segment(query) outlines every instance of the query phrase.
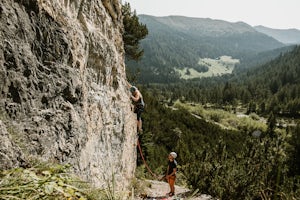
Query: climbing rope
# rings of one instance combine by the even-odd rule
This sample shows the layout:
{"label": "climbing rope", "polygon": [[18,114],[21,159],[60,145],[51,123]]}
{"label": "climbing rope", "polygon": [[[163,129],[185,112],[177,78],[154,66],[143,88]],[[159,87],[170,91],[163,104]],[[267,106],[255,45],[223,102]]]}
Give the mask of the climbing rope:
{"label": "climbing rope", "polygon": [[139,140],[138,138],[137,143],[141,157],[143,161],[143,162],[147,169],[150,174],[154,177],[158,179],[158,176],[153,173],[145,160],[143,155],[141,146]]}

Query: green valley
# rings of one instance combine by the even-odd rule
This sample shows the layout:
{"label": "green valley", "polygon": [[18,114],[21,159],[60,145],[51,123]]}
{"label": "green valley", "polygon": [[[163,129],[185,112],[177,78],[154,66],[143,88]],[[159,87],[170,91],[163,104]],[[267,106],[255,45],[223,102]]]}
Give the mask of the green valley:
{"label": "green valley", "polygon": [[[139,19],[141,23],[146,25],[149,31],[147,37],[141,41],[141,46],[144,50],[144,55],[138,63],[127,58],[126,62],[128,70],[133,73],[138,70],[140,71],[139,83],[169,83],[176,82],[182,78],[204,77],[194,72],[196,71],[201,73],[207,69],[199,60],[208,59],[215,59],[225,55],[230,56],[234,59],[238,59],[240,62],[236,70],[242,66],[252,62],[255,57],[261,53],[271,51],[286,46],[282,43],[269,36],[259,32],[249,25],[241,22],[235,23],[230,23],[225,21],[199,18],[191,18],[180,16],[157,17],[146,15],[140,15]],[[262,56],[260,63],[265,62],[270,60],[270,56]],[[224,73],[218,69],[218,72],[205,74],[205,77]],[[189,73],[198,75],[184,76],[182,74],[189,75]],[[276,57],[276,54],[272,54],[271,59]],[[281,52],[285,52],[283,48]],[[210,71],[214,70],[211,67]]]}
{"label": "green valley", "polygon": [[[139,136],[147,161],[156,174],[163,174],[166,160],[160,155],[166,155],[171,151],[176,151],[178,155],[179,170],[178,181],[187,185],[193,189],[220,199],[230,200],[235,199],[295,199],[300,196],[300,161],[299,157],[300,147],[300,125],[299,121],[300,113],[300,64],[300,46],[285,46],[272,38],[251,31],[233,36],[231,32],[227,32],[217,23],[222,31],[212,28],[210,19],[204,27],[197,24],[197,19],[189,19],[177,17],[156,18],[149,16],[141,16],[149,29],[149,37],[146,37],[142,44],[145,54],[142,60],[136,63],[128,62],[128,69],[140,69],[138,82],[146,103],[146,107],[143,117],[144,133]],[[138,169],[147,177],[146,171],[140,158],[138,158]],[[210,37],[206,35],[210,30],[219,37]],[[234,29],[242,32],[246,29]],[[244,24],[234,24],[241,25],[245,28]]]}

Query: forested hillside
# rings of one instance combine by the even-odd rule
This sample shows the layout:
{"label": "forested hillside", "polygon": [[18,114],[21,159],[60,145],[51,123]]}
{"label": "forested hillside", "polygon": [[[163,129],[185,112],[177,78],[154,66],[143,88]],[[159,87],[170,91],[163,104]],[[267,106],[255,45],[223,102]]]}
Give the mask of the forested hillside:
{"label": "forested hillside", "polygon": [[[277,41],[265,35],[258,33],[247,25],[242,23],[230,24],[219,21],[210,24],[213,20],[205,19],[199,24],[193,18],[191,23],[185,17],[175,17],[157,18],[149,16],[143,16],[142,22],[146,24],[150,35],[143,41],[144,57],[138,65],[128,62],[130,69],[134,72],[140,66],[140,83],[147,83],[139,87],[142,92],[146,105],[143,115],[143,133],[138,136],[146,160],[152,170],[157,174],[165,174],[167,156],[170,151],[178,152],[178,182],[184,183],[194,189],[222,200],[243,199],[247,200],[260,199],[297,199],[300,195],[300,161],[299,157],[300,147],[300,126],[297,122],[300,106],[300,89],[299,84],[300,66],[300,47],[285,47]],[[234,73],[221,76],[189,80],[180,80],[178,75],[174,69],[190,68],[199,69],[199,60],[200,56],[215,58],[225,54],[237,58],[241,61]],[[279,126],[276,118],[283,115],[294,117],[292,123]],[[138,171],[145,175],[147,171],[141,158],[138,157]],[[238,111],[246,117],[238,118]],[[157,31],[154,35],[152,31]]]}
{"label": "forested hillside", "polygon": [[[147,106],[144,115],[144,132],[140,139],[148,162],[151,168],[157,173],[163,173],[165,164],[165,156],[171,151],[178,152],[179,169],[183,179],[193,188],[221,199],[294,199],[300,196],[300,186],[299,182],[300,172],[300,162],[299,158],[300,146],[300,130],[299,125],[292,124],[280,129],[277,126],[277,118],[283,114],[287,116],[298,117],[299,105],[300,46],[296,46],[293,50],[262,66],[248,70],[239,76],[227,76],[202,79],[194,82],[184,81],[175,84],[149,85],[142,89]],[[263,114],[267,119],[267,129],[255,127],[253,122],[248,122],[247,128],[244,120],[239,123],[231,119],[227,119],[229,124],[235,124],[237,129],[222,128],[219,114],[213,112],[209,118],[189,111],[184,107],[172,107],[178,98],[183,102],[200,102],[210,105],[214,104],[222,108],[228,108],[232,113],[239,104],[246,105],[248,114],[253,113]],[[252,115],[259,121],[259,116]],[[163,104],[168,102],[169,108]]]}
{"label": "forested hillside", "polygon": [[199,69],[199,58],[216,58],[225,55],[231,56],[235,59],[242,59],[254,55],[260,52],[271,50],[284,46],[283,44],[272,38],[264,34],[258,32],[250,26],[242,22],[234,23],[230,23],[225,21],[208,19],[183,17],[179,16],[159,17],[144,15],[140,15],[139,19],[142,23],[146,24],[150,34],[140,43],[144,50],[144,56],[140,62],[127,61],[127,65],[130,70],[135,71],[138,67],[141,71],[140,82],[147,83],[151,83],[155,82],[166,83],[178,81],[179,75],[174,69],[176,68],[181,69],[185,67],[195,69]]}
{"label": "forested hillside", "polygon": [[300,79],[300,47],[298,46],[291,51],[281,55],[275,59],[265,64],[247,70],[242,73],[238,73],[234,75],[230,75],[212,78],[207,78],[191,81],[181,81],[173,84],[163,85],[152,85],[150,88],[158,89],[158,91],[162,91],[164,97],[171,102],[177,99],[183,99],[191,102],[212,103],[220,106],[229,105],[236,107],[239,103],[247,107],[248,107],[248,112],[254,112],[262,114],[266,114],[272,112],[279,114],[284,114],[298,117],[300,109],[300,87],[299,83]]}
{"label": "forested hillside", "polygon": [[[184,182],[194,189],[217,198],[226,200],[239,199],[251,200],[256,199],[292,199],[300,196],[300,191],[299,178],[300,172],[299,167],[300,161],[298,155],[300,151],[300,127],[281,130],[275,128],[276,119],[271,114],[269,118],[267,130],[258,130],[249,123],[249,128],[245,129],[234,130],[224,129],[214,123],[193,115],[183,107],[177,107],[169,108],[157,101],[161,95],[142,89],[147,106],[143,116],[144,132],[139,137],[146,160],[152,170],[157,174],[164,174],[167,160],[167,156],[170,151],[176,151],[178,154],[179,171],[177,181]],[[141,158],[139,158],[139,164],[144,173],[148,171],[143,167]],[[259,135],[254,135],[255,130],[263,133]]]}
{"label": "forested hillside", "polygon": [[295,45],[290,45],[284,47],[275,49],[273,50],[261,52],[254,54],[247,55],[240,59],[240,63],[237,64],[234,71],[235,73],[239,73],[250,68],[252,68],[256,66],[260,66],[274,59],[280,55],[292,50],[297,46]]}

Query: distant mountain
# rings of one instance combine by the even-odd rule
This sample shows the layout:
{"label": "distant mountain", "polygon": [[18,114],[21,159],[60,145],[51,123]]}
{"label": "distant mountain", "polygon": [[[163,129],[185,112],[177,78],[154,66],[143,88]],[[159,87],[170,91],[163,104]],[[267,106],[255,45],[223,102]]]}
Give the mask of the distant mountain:
{"label": "distant mountain", "polygon": [[300,44],[300,30],[296,29],[275,29],[269,28],[262,26],[257,26],[253,27],[259,32],[263,33],[272,37],[281,42],[285,44]]}
{"label": "distant mountain", "polygon": [[251,26],[247,24],[242,22],[232,23],[220,20],[215,20],[208,18],[195,18],[180,16],[157,17],[144,15],[139,16],[141,21],[146,23],[150,23],[154,20],[177,31],[186,33],[190,35],[196,36],[217,37],[229,36],[233,34],[241,34],[247,32],[256,32]]}
{"label": "distant mountain", "polygon": [[139,67],[141,71],[140,81],[144,83],[155,82],[172,82],[176,81],[180,78],[180,74],[177,69],[193,69],[198,72],[204,69],[200,61],[201,58],[210,58],[215,59],[225,55],[230,56],[234,59],[241,59],[247,56],[256,54],[260,52],[271,50],[285,46],[285,45],[271,37],[257,31],[249,25],[242,22],[232,23],[220,20],[215,20],[207,18],[194,18],[178,16],[157,17],[146,15],[139,15],[139,22],[146,24],[150,34],[140,43],[144,49],[144,56],[140,62],[136,63],[132,61],[127,61],[128,70],[134,71]]}

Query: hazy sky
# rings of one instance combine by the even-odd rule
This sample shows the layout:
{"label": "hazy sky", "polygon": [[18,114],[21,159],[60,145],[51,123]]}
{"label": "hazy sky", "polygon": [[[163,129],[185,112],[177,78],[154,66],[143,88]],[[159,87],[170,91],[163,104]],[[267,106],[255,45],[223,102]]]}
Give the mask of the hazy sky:
{"label": "hazy sky", "polygon": [[272,28],[284,29],[291,28],[296,28],[300,30],[300,0],[122,0],[122,2],[129,2],[131,6],[132,10],[136,10],[137,14],[145,14],[157,16],[179,15],[183,16],[194,17],[218,19],[233,22],[242,21],[252,26],[261,25]]}

